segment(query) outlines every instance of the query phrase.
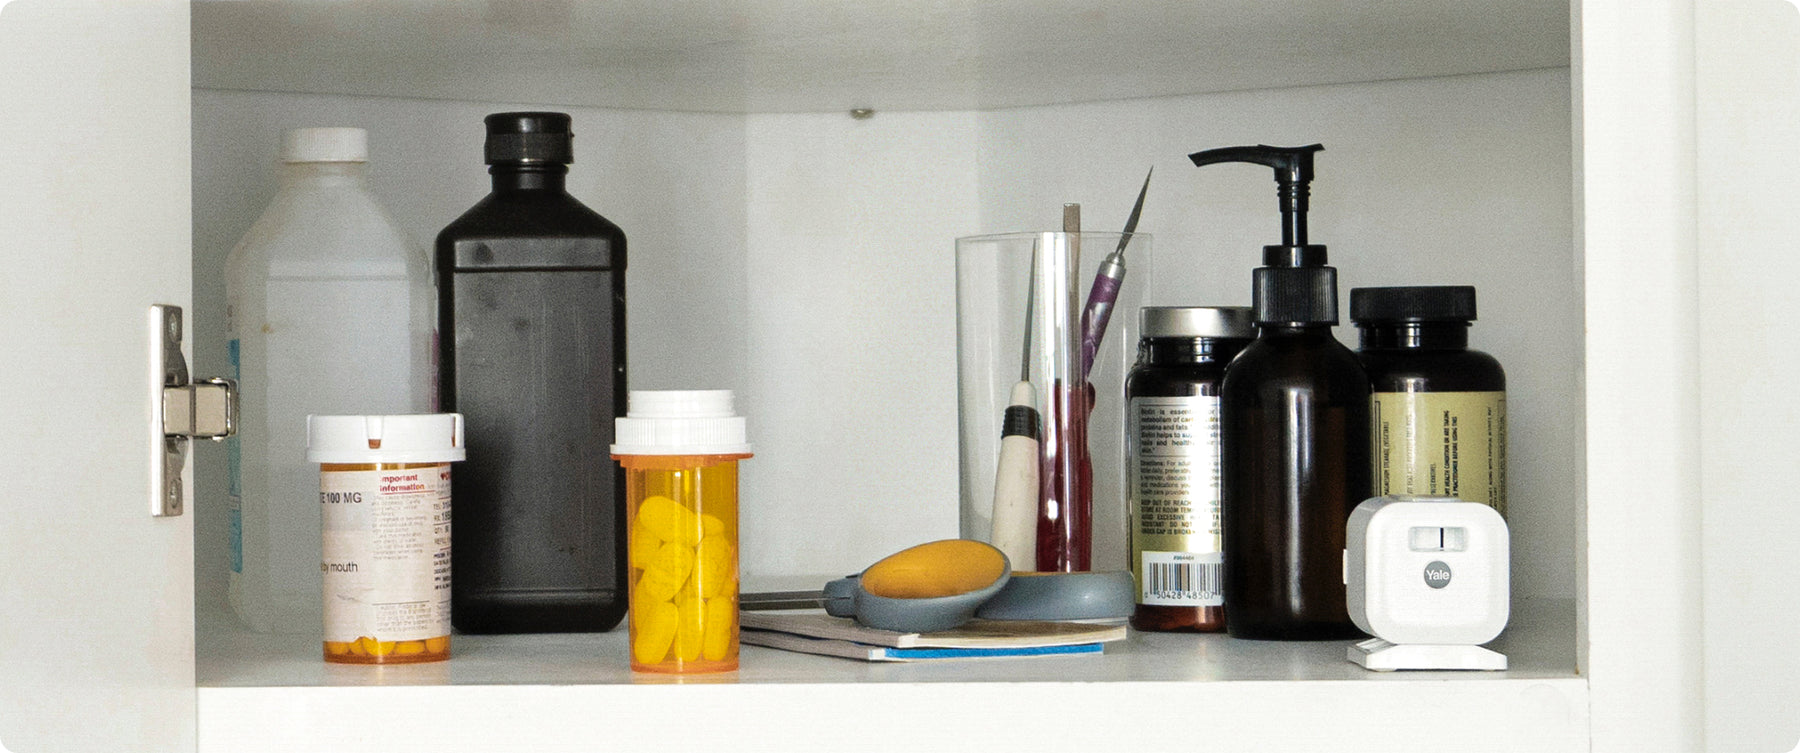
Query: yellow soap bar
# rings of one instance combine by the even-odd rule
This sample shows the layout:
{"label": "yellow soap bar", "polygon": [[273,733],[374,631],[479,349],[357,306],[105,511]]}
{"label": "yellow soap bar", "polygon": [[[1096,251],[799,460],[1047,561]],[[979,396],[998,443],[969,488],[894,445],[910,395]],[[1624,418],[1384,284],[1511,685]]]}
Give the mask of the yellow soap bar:
{"label": "yellow soap bar", "polygon": [[868,568],[862,575],[861,586],[867,593],[890,598],[928,598],[954,595],[979,590],[996,582],[1006,572],[1006,559],[1000,550],[986,543],[972,540],[952,539],[923,544],[892,554]]}

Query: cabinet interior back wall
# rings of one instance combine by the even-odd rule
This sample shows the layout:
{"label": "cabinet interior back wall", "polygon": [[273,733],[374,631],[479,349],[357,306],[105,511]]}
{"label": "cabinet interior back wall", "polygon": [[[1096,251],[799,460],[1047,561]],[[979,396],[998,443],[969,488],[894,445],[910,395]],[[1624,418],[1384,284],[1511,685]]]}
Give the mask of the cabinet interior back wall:
{"label": "cabinet interior back wall", "polygon": [[[1493,353],[1508,370],[1512,454],[1509,470],[1516,596],[1573,599],[1583,476],[1581,263],[1572,239],[1570,72],[1553,69],[980,111],[882,111],[862,121],[843,113],[717,114],[198,89],[193,92],[194,349],[197,373],[224,373],[223,260],[273,195],[276,151],[283,129],[346,124],[370,130],[373,188],[424,253],[438,229],[487,192],[480,118],[503,109],[552,108],[573,113],[577,138],[569,190],[628,233],[629,384],[638,389],[731,388],[738,391],[758,455],[743,464],[743,568],[748,589],[814,586],[901,547],[958,533],[953,238],[978,233],[1056,228],[1064,202],[1080,202],[1088,229],[1119,229],[1146,168],[1157,170],[1139,229],[1154,235],[1153,258],[1132,261],[1148,305],[1248,305],[1250,271],[1279,228],[1269,171],[1256,166],[1195,171],[1184,155],[1199,148],[1236,144],[1324,144],[1313,189],[1312,239],[1328,245],[1340,274],[1341,338],[1355,342],[1346,307],[1352,286],[1474,283],[1481,295],[1471,346]],[[196,452],[196,596],[202,611],[222,609],[227,557],[223,452]],[[1097,553],[1122,551],[1122,509],[1097,505]]]}

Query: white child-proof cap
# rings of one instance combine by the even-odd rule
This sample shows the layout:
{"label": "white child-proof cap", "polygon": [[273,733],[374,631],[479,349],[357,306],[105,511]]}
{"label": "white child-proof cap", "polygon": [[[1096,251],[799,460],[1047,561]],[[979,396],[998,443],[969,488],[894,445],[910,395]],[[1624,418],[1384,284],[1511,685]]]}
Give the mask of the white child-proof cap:
{"label": "white child-proof cap", "polygon": [[311,415],[307,417],[308,435],[307,461],[317,463],[435,463],[459,461],[466,459],[463,415],[454,413],[444,414],[383,415]]}
{"label": "white child-proof cap", "polygon": [[305,162],[366,162],[368,158],[368,135],[364,129],[349,127],[316,127],[287,130],[284,134],[281,160],[288,163]]}
{"label": "white child-proof cap", "polygon": [[747,441],[746,419],[734,413],[734,393],[729,390],[701,391],[630,391],[627,416],[615,420],[616,443],[611,448],[614,455],[705,455],[750,454],[752,447]]}

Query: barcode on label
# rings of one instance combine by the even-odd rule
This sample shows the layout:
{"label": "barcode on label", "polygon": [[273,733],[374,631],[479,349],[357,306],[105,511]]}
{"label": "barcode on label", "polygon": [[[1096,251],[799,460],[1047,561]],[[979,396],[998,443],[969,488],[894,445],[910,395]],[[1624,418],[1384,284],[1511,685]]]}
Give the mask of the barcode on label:
{"label": "barcode on label", "polygon": [[1220,555],[1216,553],[1206,554],[1159,552],[1142,552],[1140,603],[1153,605],[1214,606],[1223,605]]}

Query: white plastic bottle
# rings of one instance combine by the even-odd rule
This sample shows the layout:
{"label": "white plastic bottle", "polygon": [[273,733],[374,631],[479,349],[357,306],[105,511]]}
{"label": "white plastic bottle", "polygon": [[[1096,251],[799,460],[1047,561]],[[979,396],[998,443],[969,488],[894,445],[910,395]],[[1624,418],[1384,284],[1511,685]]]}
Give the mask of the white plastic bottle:
{"label": "white plastic bottle", "polygon": [[434,354],[435,295],[428,256],[410,243],[371,194],[367,183],[367,133],[359,128],[305,128],[285,133],[278,194],[227,259],[228,351],[241,393],[240,429],[229,445],[230,604],[243,621],[256,631],[315,631],[320,621],[320,522],[317,469],[306,460],[307,414],[397,414],[433,412],[436,401]]}

